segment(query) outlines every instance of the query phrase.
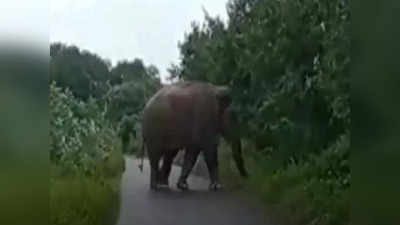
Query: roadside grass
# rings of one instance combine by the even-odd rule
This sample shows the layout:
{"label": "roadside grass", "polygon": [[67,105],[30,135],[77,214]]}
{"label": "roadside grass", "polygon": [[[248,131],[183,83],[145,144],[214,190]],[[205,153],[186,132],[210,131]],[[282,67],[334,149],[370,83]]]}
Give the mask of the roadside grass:
{"label": "roadside grass", "polygon": [[91,177],[79,174],[66,174],[65,170],[53,164],[51,170],[50,195],[50,205],[51,215],[50,219],[52,225],[109,225],[114,224],[118,217],[120,199],[120,187],[121,177],[124,167],[124,159],[121,151],[113,151],[107,159],[98,161],[96,167],[96,175]]}
{"label": "roadside grass", "polygon": [[321,169],[320,166],[326,162],[326,155],[322,154],[315,157],[315,163],[294,164],[282,169],[275,170],[273,160],[251,150],[251,146],[246,146],[243,153],[250,176],[246,181],[239,176],[229,148],[223,145],[221,153],[221,176],[225,184],[232,189],[238,189],[242,192],[248,194],[264,203],[267,211],[271,210],[270,215],[288,224],[321,225],[345,225],[350,224],[349,211],[350,206],[349,199],[349,188],[339,188],[334,181],[319,180],[318,175]]}

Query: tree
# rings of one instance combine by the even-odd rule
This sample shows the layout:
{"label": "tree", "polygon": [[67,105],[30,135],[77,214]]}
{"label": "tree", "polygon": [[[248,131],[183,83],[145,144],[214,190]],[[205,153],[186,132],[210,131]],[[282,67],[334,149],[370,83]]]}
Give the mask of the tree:
{"label": "tree", "polygon": [[55,43],[50,45],[50,54],[51,58],[50,65],[50,81],[56,81],[58,86],[65,88],[70,88],[75,95],[80,98],[85,99],[89,98],[89,96],[98,97],[102,96],[106,91],[107,88],[106,83],[110,78],[110,74],[109,70],[110,66],[110,62],[101,58],[97,55],[85,50],[81,51],[77,46],[69,46],[59,43]]}

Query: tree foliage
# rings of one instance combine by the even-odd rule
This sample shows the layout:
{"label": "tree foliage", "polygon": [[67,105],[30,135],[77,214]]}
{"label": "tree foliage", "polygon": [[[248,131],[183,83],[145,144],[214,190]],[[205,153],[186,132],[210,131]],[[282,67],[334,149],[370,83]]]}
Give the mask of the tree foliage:
{"label": "tree foliage", "polygon": [[349,10],[349,2],[345,0],[326,1],[304,0],[287,1],[265,0],[230,0],[227,6],[229,21],[225,24],[220,18],[212,18],[206,12],[205,23],[201,25],[193,23],[191,31],[185,35],[185,39],[179,46],[182,60],[179,65],[175,65],[170,69],[172,78],[209,81],[216,84],[228,85],[232,87],[235,101],[235,106],[246,129],[245,136],[257,143],[260,150],[271,146],[290,157],[310,151],[315,152],[325,148],[348,129],[350,124],[349,88],[350,37],[348,32],[350,19]]}
{"label": "tree foliage", "polygon": [[112,153],[118,150],[117,134],[113,125],[106,117],[107,108],[102,108],[92,99],[87,102],[80,100],[73,96],[72,92],[67,89],[63,90],[62,88],[56,86],[56,83],[51,83],[50,88],[50,135],[51,139],[50,156],[51,162],[68,170],[81,173],[82,172],[87,175],[91,175],[95,173],[95,164],[100,160],[105,159]]}
{"label": "tree foliage", "polygon": [[57,82],[57,86],[64,88],[69,88],[73,95],[81,99],[86,100],[92,97],[99,99],[103,97],[113,89],[122,86],[126,86],[125,83],[131,83],[136,85],[130,85],[130,88],[140,87],[139,83],[145,85],[147,89],[155,86],[160,85],[159,72],[157,68],[153,65],[146,66],[141,59],[135,59],[131,61],[124,60],[119,62],[113,67],[110,61],[102,58],[96,54],[90,52],[86,50],[82,50],[73,45],[69,46],[61,43],[53,43],[50,47],[50,54],[51,58],[50,65],[50,80]]}
{"label": "tree foliage", "polygon": [[[52,134],[55,140],[52,149],[52,159],[58,162],[65,161],[74,164],[86,165],[88,163],[80,163],[73,161],[88,158],[80,153],[83,145],[82,140],[88,136],[100,136],[96,133],[89,133],[97,129],[96,121],[113,126],[118,124],[125,114],[140,119],[140,114],[146,102],[161,86],[158,68],[153,65],[145,65],[143,61],[137,58],[131,61],[125,60],[119,62],[114,66],[108,61],[89,51],[81,50],[75,46],[70,46],[60,43],[53,43],[50,48],[51,62],[50,68],[51,94],[51,111],[53,116],[52,125]],[[136,119],[131,126],[136,130],[123,129],[122,132],[136,132],[140,120]],[[90,111],[89,114],[81,114],[83,111]]]}
{"label": "tree foliage", "polygon": [[111,71],[112,76],[113,78],[112,87],[106,95],[111,98],[111,104],[112,110],[110,111],[110,115],[113,120],[120,120],[125,115],[133,115],[131,114],[139,115],[148,99],[161,87],[161,83],[158,69],[153,65],[148,66],[146,67],[141,60],[137,59],[131,62],[124,61],[117,64]]}
{"label": "tree foliage", "polygon": [[81,51],[77,46],[69,46],[59,43],[55,43],[50,45],[50,54],[51,58],[50,65],[50,81],[56,81],[58,86],[65,88],[66,87],[70,88],[76,96],[83,99],[87,99],[91,96],[98,97],[105,93],[107,87],[106,83],[110,78],[110,74],[109,70],[111,65],[108,61],[104,60],[95,54],[85,51]]}

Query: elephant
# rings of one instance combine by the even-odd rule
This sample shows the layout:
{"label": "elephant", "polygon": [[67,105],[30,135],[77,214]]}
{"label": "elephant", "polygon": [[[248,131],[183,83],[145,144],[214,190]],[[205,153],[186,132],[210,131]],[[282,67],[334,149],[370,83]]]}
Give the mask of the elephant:
{"label": "elephant", "polygon": [[[179,179],[177,183],[177,188],[184,190],[188,189],[187,179],[195,163],[200,152],[203,152],[209,174],[210,181],[209,190],[216,190],[222,187],[219,182],[218,169],[218,147],[220,135],[231,145],[233,154],[236,165],[242,177],[247,177],[248,175],[242,156],[240,135],[238,133],[237,120],[231,105],[230,89],[225,86],[217,86],[210,83],[195,81],[182,81],[172,84],[166,85],[150,98],[144,108],[142,122],[142,131],[143,138],[148,154],[151,169],[150,176],[150,190],[156,190],[162,185],[167,185],[172,163],[179,150],[185,149],[184,161]],[[162,157],[162,168],[159,170],[159,163]]]}

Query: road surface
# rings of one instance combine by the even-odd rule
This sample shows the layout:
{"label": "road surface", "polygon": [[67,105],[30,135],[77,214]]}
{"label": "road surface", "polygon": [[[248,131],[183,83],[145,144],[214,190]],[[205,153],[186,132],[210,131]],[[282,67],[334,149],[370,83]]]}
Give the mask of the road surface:
{"label": "road surface", "polygon": [[180,173],[180,167],[173,166],[170,179],[170,189],[164,189],[158,192],[149,191],[149,175],[150,171],[148,162],[145,162],[143,173],[138,170],[139,160],[131,158],[126,158],[126,170],[123,177],[122,182],[121,202],[119,219],[116,225],[277,225],[270,223],[266,223],[267,220],[263,217],[264,212],[261,208],[254,205],[231,193],[222,191],[214,192],[208,191],[209,180],[197,176],[191,175],[188,181],[191,190],[183,192],[176,189],[175,184]]}

